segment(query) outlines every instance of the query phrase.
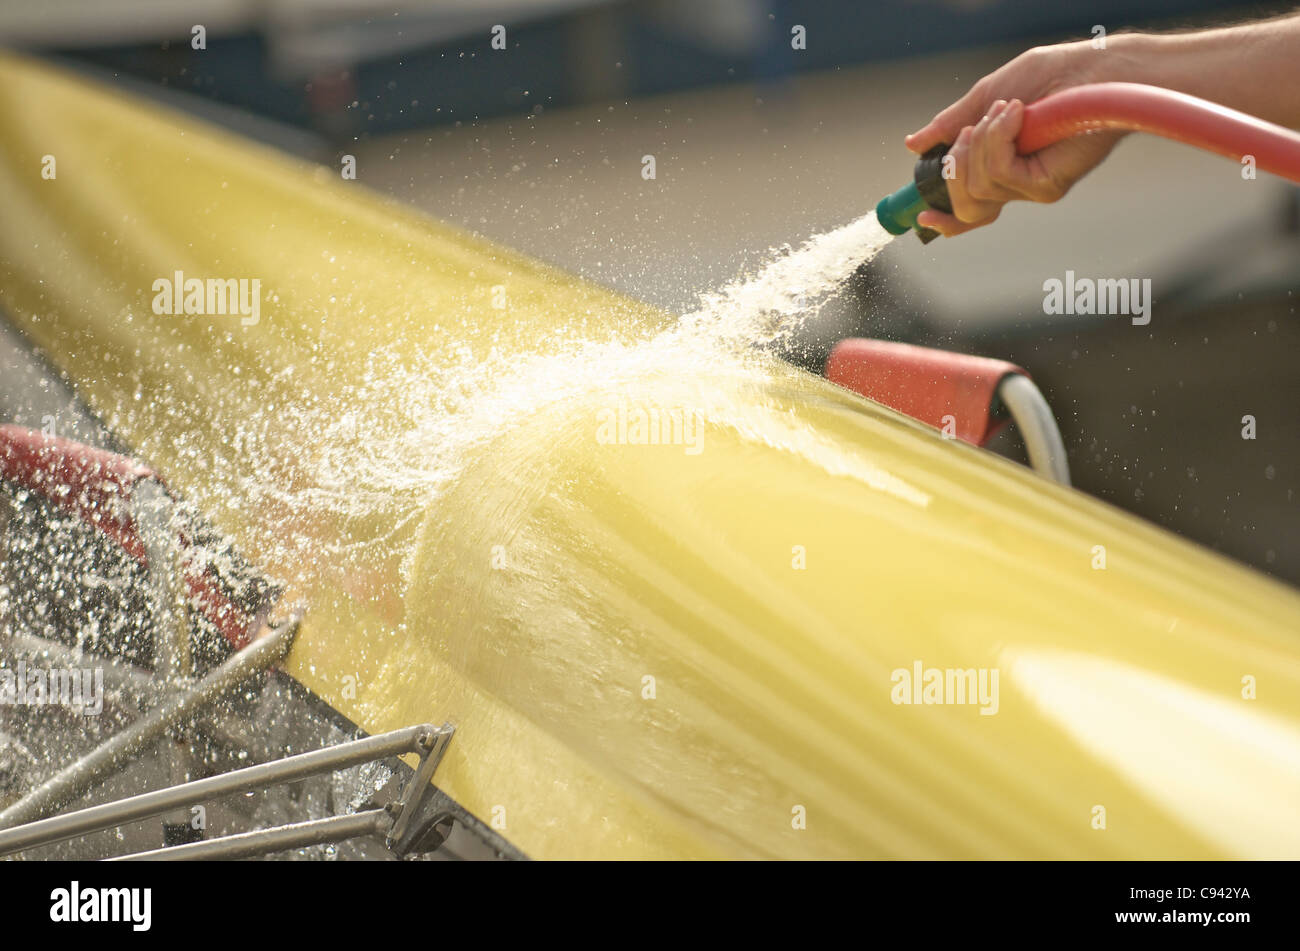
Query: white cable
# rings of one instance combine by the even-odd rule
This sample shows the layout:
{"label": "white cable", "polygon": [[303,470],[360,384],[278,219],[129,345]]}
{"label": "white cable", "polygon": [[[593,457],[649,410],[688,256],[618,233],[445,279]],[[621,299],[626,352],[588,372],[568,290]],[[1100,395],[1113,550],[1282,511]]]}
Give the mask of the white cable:
{"label": "white cable", "polygon": [[1051,409],[1039,390],[1026,375],[1012,373],[1003,378],[998,389],[999,396],[1007,407],[1019,429],[1027,451],[1031,467],[1044,476],[1066,486],[1071,485],[1064,444]]}

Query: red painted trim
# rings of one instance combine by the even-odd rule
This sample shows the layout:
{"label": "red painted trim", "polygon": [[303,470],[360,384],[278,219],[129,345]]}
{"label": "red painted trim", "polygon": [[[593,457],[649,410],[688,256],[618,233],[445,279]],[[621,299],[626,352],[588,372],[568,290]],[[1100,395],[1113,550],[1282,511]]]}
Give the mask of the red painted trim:
{"label": "red painted trim", "polygon": [[155,477],[151,469],[121,455],[14,425],[0,425],[0,477],[37,493],[61,510],[76,515],[108,536],[141,564],[146,560],[145,549],[131,517],[129,502],[131,489],[139,479]]}
{"label": "red painted trim", "polygon": [[[151,478],[163,482],[151,468],[121,455],[10,424],[0,425],[0,478],[38,494],[60,510],[72,514],[100,531],[143,566],[147,566],[147,552],[131,515],[131,493],[139,480]],[[186,591],[192,602],[236,650],[250,642],[255,619],[225,595],[215,577],[185,562],[183,571]],[[190,539],[181,531],[177,539],[183,550],[190,548]]]}
{"label": "red painted trim", "polygon": [[827,362],[826,375],[829,380],[938,429],[944,429],[947,422],[955,437],[975,445],[984,445],[1007,421],[991,414],[999,384],[1007,374],[1026,374],[1022,368],[1005,361],[886,341],[852,338],[837,343]]}

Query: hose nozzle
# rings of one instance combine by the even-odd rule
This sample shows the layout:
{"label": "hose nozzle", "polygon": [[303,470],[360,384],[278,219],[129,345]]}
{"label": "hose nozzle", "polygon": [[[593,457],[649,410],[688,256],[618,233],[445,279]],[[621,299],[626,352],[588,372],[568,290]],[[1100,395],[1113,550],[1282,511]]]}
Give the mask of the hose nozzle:
{"label": "hose nozzle", "polygon": [[924,244],[939,236],[937,231],[918,225],[916,219],[922,211],[933,209],[952,214],[952,208],[943,174],[943,159],[950,146],[943,144],[931,148],[917,161],[914,171],[914,181],[882,199],[876,206],[876,215],[879,222],[890,234],[899,235],[914,229]]}

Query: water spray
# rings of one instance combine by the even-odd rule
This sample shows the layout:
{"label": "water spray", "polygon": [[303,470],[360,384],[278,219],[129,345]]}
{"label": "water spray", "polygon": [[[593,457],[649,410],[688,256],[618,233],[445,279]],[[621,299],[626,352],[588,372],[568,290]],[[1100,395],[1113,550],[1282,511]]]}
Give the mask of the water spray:
{"label": "water spray", "polygon": [[[1018,155],[1028,155],[1075,135],[1104,130],[1142,131],[1197,147],[1240,161],[1251,156],[1257,168],[1300,184],[1300,133],[1206,100],[1154,86],[1129,83],[1102,83],[1069,88],[1027,105],[1016,144]],[[916,223],[918,214],[928,209],[953,213],[942,164],[950,146],[938,144],[916,162],[913,181],[882,199],[875,209],[880,226],[895,236],[913,229],[925,244],[939,234]]]}

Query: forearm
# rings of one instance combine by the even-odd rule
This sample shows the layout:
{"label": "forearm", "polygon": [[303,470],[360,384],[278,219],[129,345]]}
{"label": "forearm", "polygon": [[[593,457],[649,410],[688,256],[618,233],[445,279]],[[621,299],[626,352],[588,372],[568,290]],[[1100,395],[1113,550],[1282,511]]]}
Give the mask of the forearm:
{"label": "forearm", "polygon": [[1109,37],[1106,50],[1091,50],[1100,79],[1148,83],[1193,95],[1292,128],[1300,128],[1300,12],[1287,17],[1217,29],[1181,34],[1125,34]]}

